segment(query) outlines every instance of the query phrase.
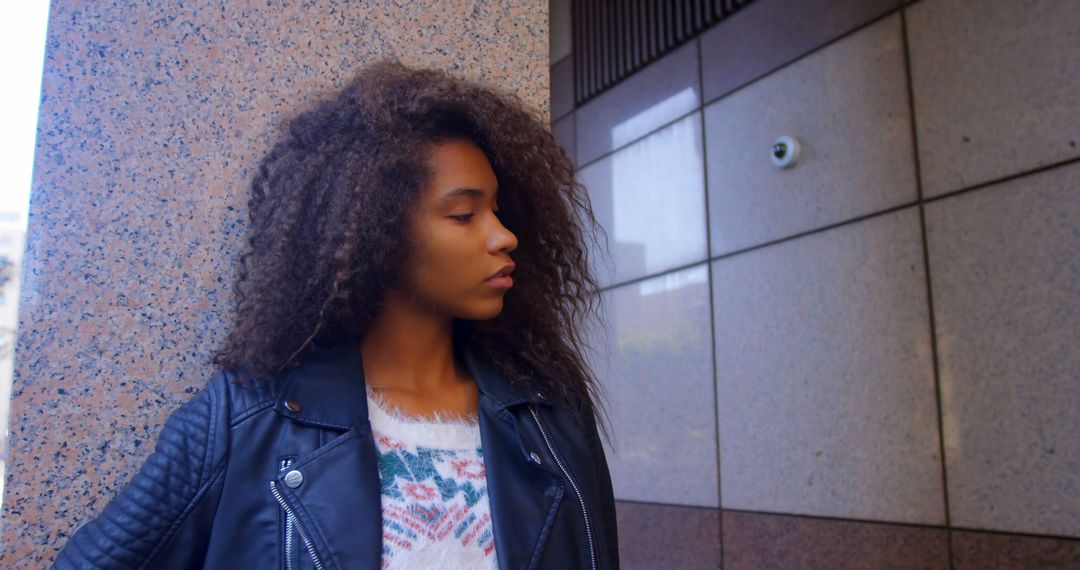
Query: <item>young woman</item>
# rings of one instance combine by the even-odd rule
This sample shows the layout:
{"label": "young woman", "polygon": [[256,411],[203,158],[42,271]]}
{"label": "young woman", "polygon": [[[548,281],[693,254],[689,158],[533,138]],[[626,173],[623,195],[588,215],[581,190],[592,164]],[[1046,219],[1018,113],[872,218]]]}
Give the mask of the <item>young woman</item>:
{"label": "young woman", "polygon": [[169,418],[153,452],[134,479],[95,519],[78,530],[58,556],[56,568],[390,568],[609,569],[618,567],[616,524],[610,478],[597,427],[597,385],[583,358],[581,325],[595,307],[597,284],[589,270],[582,239],[596,224],[572,164],[542,122],[515,97],[441,72],[382,61],[364,68],[347,86],[289,122],[283,136],[262,161],[249,190],[250,232],[235,286],[236,322],[214,360],[216,369],[207,386]]}

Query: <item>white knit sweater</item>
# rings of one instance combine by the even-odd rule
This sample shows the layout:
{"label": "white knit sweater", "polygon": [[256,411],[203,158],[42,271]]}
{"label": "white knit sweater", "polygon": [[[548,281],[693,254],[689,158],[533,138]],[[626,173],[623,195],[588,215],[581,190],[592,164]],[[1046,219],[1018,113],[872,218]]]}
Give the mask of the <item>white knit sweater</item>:
{"label": "white knit sweater", "polygon": [[478,421],[476,417],[456,418],[442,416],[429,420],[402,415],[368,388],[369,415],[379,457],[383,529],[382,566],[383,570],[404,569],[497,569],[497,564]]}

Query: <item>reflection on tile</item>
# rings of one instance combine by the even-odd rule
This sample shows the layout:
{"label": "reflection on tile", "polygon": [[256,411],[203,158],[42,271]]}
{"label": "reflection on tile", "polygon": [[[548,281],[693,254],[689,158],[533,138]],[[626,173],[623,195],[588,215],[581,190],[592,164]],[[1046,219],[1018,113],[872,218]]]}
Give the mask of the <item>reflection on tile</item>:
{"label": "reflection on tile", "polygon": [[552,124],[552,129],[553,135],[558,143],[563,146],[572,162],[575,160],[574,127],[575,115],[572,113]]}
{"label": "reflection on tile", "polygon": [[620,567],[626,570],[640,569],[645,570],[720,569],[721,552],[720,535],[721,514],[719,509],[694,508],[618,501],[616,505],[619,540]]}
{"label": "reflection on tile", "polygon": [[945,570],[949,568],[948,536],[946,530],[883,524],[843,521],[765,514],[723,511],[724,570],[747,570],[828,569],[832,570],[896,568],[910,569]]}
{"label": "reflection on tile", "polygon": [[931,203],[925,208],[939,357],[951,522],[960,527],[1080,537],[1080,437],[1080,373],[1080,353],[1076,340],[1080,325],[1080,256],[1077,238],[1080,232],[1080,162]]}
{"label": "reflection on tile", "polygon": [[[917,194],[899,15],[891,16],[705,108],[712,255],[719,255],[915,201]],[[801,156],[793,167],[782,169],[775,166],[770,155],[776,137],[789,134],[801,142]]]}
{"label": "reflection on tile", "polygon": [[[587,186],[596,215],[607,234],[607,251],[602,251],[603,257],[594,256],[597,271],[605,285],[659,272],[707,259],[705,198],[700,116],[696,113],[640,141],[580,170],[580,179]],[[581,132],[580,111],[574,114]]]}
{"label": "reflection on tile", "polygon": [[691,111],[700,105],[698,61],[696,41],[691,41],[631,76],[603,94],[578,109],[579,128],[577,135],[579,163],[585,164],[606,153],[622,146]]}
{"label": "reflection on tile", "polygon": [[573,111],[574,97],[573,58],[568,56],[551,66],[550,75],[551,103],[551,114],[552,120],[557,121]]}
{"label": "reflection on tile", "polygon": [[913,207],[714,262],[713,278],[723,506],[727,508],[930,524],[944,524],[938,421],[930,345],[927,300],[918,212]]}
{"label": "reflection on tile", "polygon": [[1080,1],[1045,1],[986,0],[975,3],[965,0],[920,1],[907,9],[912,78],[924,195],[932,196],[996,179],[1080,155],[1080,25]]}
{"label": "reflection on tile", "polygon": [[606,331],[591,334],[599,349],[588,356],[607,393],[614,437],[613,446],[606,449],[617,499],[718,507],[716,448],[709,324],[708,272],[705,264],[678,272],[606,291],[602,296],[607,323]]}
{"label": "reflection on tile", "polygon": [[1025,536],[1007,535],[962,531],[953,531],[952,546],[954,570],[1011,570],[1019,568],[1058,569],[1073,569],[1080,568],[1080,541],[1052,538],[1040,538]]}
{"label": "reflection on tile", "polygon": [[704,101],[710,101],[737,88],[897,7],[897,0],[770,0],[755,2],[702,35],[701,43]]}

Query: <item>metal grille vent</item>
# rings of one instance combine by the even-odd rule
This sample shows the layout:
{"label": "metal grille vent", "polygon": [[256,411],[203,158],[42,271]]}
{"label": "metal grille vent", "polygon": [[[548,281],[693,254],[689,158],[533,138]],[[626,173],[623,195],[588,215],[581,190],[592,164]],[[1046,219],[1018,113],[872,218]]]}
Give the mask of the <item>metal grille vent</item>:
{"label": "metal grille vent", "polygon": [[573,0],[573,41],[575,106],[580,106],[626,77],[696,36],[709,27],[736,12],[754,0]]}

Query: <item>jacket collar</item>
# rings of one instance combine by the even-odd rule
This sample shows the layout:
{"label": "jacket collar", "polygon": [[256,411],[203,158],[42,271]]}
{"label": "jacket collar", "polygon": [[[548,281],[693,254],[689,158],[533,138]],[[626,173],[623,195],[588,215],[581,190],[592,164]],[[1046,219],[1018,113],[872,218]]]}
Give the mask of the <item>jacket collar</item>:
{"label": "jacket collar", "polygon": [[462,342],[460,348],[463,360],[467,368],[477,384],[480,394],[490,399],[497,410],[524,403],[546,403],[546,401],[538,392],[519,389],[511,384],[502,372],[498,370],[494,363],[475,346],[468,342]]}
{"label": "jacket collar", "polygon": [[[331,428],[348,429],[364,425],[368,419],[367,401],[362,360],[357,341],[349,341],[332,346],[317,349],[285,377],[283,386],[275,402],[275,411],[302,422]],[[533,391],[523,391],[513,386],[491,361],[471,343],[462,341],[458,346],[465,364],[477,384],[480,394],[492,401],[496,410],[524,403],[546,403],[543,397]]]}

